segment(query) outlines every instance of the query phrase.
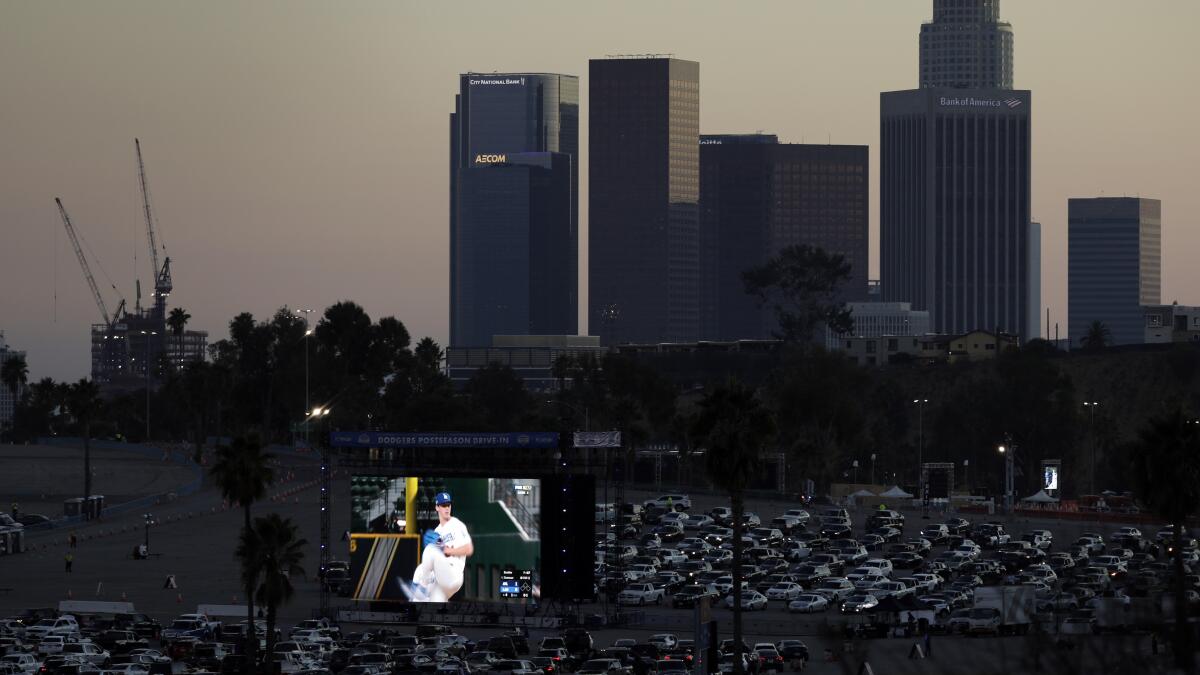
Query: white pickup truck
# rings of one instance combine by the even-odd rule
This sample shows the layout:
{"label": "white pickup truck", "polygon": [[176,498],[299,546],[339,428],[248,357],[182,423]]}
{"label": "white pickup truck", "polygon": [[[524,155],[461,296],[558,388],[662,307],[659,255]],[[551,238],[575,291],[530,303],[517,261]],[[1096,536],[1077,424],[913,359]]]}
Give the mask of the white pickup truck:
{"label": "white pickup truck", "polygon": [[977,587],[974,591],[974,605],[969,616],[968,633],[1025,634],[1032,625],[1036,609],[1036,589],[1031,586],[1002,586],[998,587]]}

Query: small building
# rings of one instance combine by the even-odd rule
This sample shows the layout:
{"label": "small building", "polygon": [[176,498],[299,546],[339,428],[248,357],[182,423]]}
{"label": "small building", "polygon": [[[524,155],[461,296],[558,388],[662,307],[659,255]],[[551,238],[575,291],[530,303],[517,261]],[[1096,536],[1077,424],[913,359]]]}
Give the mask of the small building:
{"label": "small building", "polygon": [[997,353],[1006,349],[1019,347],[1020,343],[1018,336],[1002,333],[998,337],[993,332],[979,330],[959,335],[928,334],[919,336],[889,335],[874,337],[845,337],[838,348],[858,364],[864,366],[879,366],[898,362],[915,361],[931,363],[986,360],[995,357]]}
{"label": "small building", "polygon": [[1142,307],[1144,322],[1144,342],[1148,344],[1181,343],[1185,342],[1200,343],[1200,307],[1173,305],[1148,305]]}
{"label": "small building", "polygon": [[456,388],[462,389],[479,369],[494,363],[510,367],[521,377],[529,391],[557,391],[558,382],[553,371],[554,362],[561,356],[578,357],[590,354],[599,360],[607,350],[596,336],[562,335],[494,335],[491,347],[483,348],[450,347],[447,351],[447,364],[450,378]]}
{"label": "small building", "polygon": [[[7,386],[0,383],[0,429],[8,426],[12,421],[16,404],[23,392],[23,388],[19,386],[15,395]],[[25,359],[27,354],[23,351],[12,350],[6,343],[3,331],[0,331],[0,365],[12,358]]]}

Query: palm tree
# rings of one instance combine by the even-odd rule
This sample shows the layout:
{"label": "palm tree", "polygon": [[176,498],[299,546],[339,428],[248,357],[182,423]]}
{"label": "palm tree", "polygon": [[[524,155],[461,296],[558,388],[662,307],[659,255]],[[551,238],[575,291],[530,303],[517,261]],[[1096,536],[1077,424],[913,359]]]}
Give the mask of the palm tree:
{"label": "palm tree", "polygon": [[0,368],[0,380],[10,390],[15,404],[19,389],[23,387],[28,381],[28,368],[25,360],[23,356],[12,356],[5,360]]}
{"label": "palm tree", "polygon": [[[182,338],[184,333],[184,329],[191,316],[186,310],[180,307],[177,307],[172,309],[166,321],[177,341],[177,346],[176,357],[182,361]],[[171,364],[173,370],[176,364]]]}
{"label": "palm tree", "polygon": [[299,536],[297,527],[291,520],[273,513],[255,519],[253,529],[244,530],[237,553],[243,564],[244,576],[254,580],[262,579],[255,592],[255,598],[260,605],[266,605],[267,633],[266,654],[273,654],[275,640],[274,634],[278,607],[290,601],[294,595],[294,588],[289,579],[294,575],[304,576],[305,572],[300,564],[304,557],[303,547],[309,542]]}
{"label": "palm tree", "polygon": [[1177,667],[1192,673],[1194,665],[1190,642],[1191,632],[1187,619],[1184,566],[1182,557],[1183,527],[1186,519],[1196,513],[1200,504],[1200,424],[1179,407],[1161,417],[1153,419],[1139,431],[1138,452],[1133,453],[1133,480],[1139,498],[1149,510],[1172,524],[1173,536],[1172,556],[1175,627],[1174,648]]}
{"label": "palm tree", "polygon": [[[706,468],[711,480],[730,495],[733,525],[733,558],[732,562],[734,617],[734,647],[740,652],[743,641],[741,597],[742,593],[742,534],[744,514],[744,492],[757,468],[761,450],[774,434],[775,425],[770,413],[762,407],[754,391],[732,379],[728,384],[713,391],[701,401],[694,434],[706,449]],[[741,659],[734,658],[734,668],[738,675],[742,673]]]}
{"label": "palm tree", "polygon": [[1110,329],[1101,321],[1097,320],[1088,325],[1086,334],[1081,339],[1081,346],[1088,351],[1098,351],[1102,350],[1112,342],[1112,335]]}
{"label": "palm tree", "polygon": [[90,437],[91,425],[95,418],[99,415],[102,404],[99,387],[91,380],[84,378],[69,387],[66,398],[68,410],[80,425],[84,448],[84,490],[83,495],[85,499],[91,495],[92,485],[92,475],[90,463]]}
{"label": "palm tree", "polygon": [[[274,473],[269,463],[273,456],[264,452],[257,436],[236,437],[230,446],[218,446],[216,461],[209,472],[225,499],[242,507],[244,512],[243,541],[252,528],[251,517],[251,505],[265,496],[268,486],[274,481]],[[257,645],[257,634],[255,629],[254,592],[258,577],[254,570],[246,566],[239,547],[238,557],[243,560],[243,581],[246,594],[248,622],[246,655],[248,663],[254,664]]]}

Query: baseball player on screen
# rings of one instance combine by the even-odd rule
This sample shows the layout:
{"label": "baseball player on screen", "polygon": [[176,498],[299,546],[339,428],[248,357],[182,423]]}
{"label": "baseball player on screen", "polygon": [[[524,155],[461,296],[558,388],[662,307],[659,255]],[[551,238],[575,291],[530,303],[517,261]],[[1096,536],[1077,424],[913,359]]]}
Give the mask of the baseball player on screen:
{"label": "baseball player on screen", "polygon": [[439,519],[439,524],[435,529],[426,531],[423,540],[424,548],[420,563],[415,570],[413,578],[413,596],[414,601],[445,602],[463,587],[465,559],[473,554],[473,544],[465,524],[452,515],[452,499],[448,492],[439,492],[435,497],[435,506]]}

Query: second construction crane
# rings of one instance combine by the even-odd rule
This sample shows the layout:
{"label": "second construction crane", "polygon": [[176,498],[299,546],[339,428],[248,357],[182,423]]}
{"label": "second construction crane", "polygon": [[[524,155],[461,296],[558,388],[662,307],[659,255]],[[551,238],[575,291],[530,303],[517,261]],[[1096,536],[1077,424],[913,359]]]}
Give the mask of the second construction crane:
{"label": "second construction crane", "polygon": [[[166,257],[160,269],[159,264],[159,246],[155,228],[155,221],[152,211],[150,195],[139,139],[135,138],[135,145],[137,157],[139,180],[143,198],[143,209],[146,225],[148,242],[151,254],[152,274],[154,281],[154,315],[160,319],[165,318],[166,306],[166,300],[173,288],[170,270],[171,257]],[[162,249],[165,255],[165,245]]]}

